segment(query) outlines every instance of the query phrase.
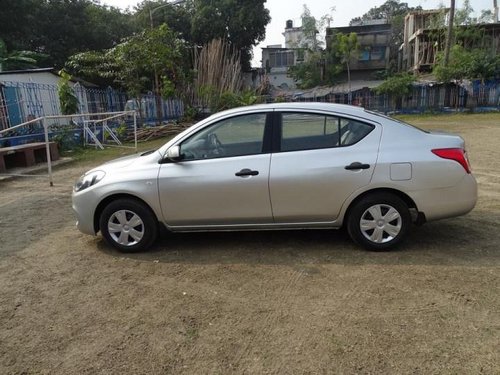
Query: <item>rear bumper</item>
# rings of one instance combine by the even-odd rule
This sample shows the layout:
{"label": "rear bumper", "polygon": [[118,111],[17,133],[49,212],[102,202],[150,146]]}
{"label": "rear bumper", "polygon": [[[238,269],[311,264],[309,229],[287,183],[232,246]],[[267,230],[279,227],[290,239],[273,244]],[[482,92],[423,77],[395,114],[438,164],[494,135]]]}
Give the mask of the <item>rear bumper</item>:
{"label": "rear bumper", "polygon": [[475,179],[471,174],[467,174],[459,183],[451,187],[413,191],[408,193],[417,205],[418,210],[424,214],[427,221],[431,221],[463,215],[471,211],[474,207],[477,201],[477,184]]}

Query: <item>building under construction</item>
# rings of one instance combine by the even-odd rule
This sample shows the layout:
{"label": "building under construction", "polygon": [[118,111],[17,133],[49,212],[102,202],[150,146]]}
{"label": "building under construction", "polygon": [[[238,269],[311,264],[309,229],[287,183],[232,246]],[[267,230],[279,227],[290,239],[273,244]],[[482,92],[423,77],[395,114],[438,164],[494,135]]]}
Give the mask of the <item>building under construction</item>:
{"label": "building under construction", "polygon": [[[431,71],[437,60],[439,52],[444,51],[446,38],[446,25],[448,21],[449,9],[445,8],[436,10],[424,10],[411,12],[406,15],[404,27],[404,41],[399,50],[399,59],[398,63],[400,71],[424,72]],[[469,49],[474,48],[485,48],[496,54],[500,53],[500,22],[458,26],[456,30],[455,36],[458,42]]]}

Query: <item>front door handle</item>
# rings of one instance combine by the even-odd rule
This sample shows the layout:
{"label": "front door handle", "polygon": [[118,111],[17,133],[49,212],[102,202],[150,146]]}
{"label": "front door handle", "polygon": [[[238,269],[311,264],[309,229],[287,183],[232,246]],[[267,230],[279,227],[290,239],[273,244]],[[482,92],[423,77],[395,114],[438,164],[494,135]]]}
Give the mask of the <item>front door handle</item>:
{"label": "front door handle", "polygon": [[241,177],[248,176],[255,176],[259,175],[259,171],[257,171],[245,168],[245,169],[240,170],[240,171],[235,173],[235,176]]}
{"label": "front door handle", "polygon": [[349,165],[345,166],[345,169],[348,170],[352,170],[369,169],[370,167],[370,165],[369,164],[365,164],[358,162],[354,162]]}

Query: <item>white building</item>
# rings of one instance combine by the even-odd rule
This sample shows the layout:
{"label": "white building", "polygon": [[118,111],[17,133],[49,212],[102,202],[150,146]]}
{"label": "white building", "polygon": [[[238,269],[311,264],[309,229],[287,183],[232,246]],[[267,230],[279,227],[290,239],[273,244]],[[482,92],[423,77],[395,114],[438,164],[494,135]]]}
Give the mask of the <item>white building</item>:
{"label": "white building", "polygon": [[262,68],[266,71],[270,85],[283,89],[292,89],[296,88],[296,82],[288,74],[288,68],[304,61],[304,50],[297,47],[303,37],[302,27],[293,27],[293,22],[288,20],[283,34],[285,38],[285,46],[280,45],[270,45],[262,49]]}

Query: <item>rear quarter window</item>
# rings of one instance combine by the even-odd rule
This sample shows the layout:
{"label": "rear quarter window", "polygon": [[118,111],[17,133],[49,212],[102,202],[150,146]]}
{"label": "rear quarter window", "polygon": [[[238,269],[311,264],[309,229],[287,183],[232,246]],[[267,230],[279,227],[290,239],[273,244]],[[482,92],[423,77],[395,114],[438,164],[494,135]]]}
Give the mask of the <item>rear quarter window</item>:
{"label": "rear quarter window", "polygon": [[340,119],[340,146],[349,146],[354,144],[358,142],[368,135],[374,128],[374,125],[369,124],[349,119]]}

